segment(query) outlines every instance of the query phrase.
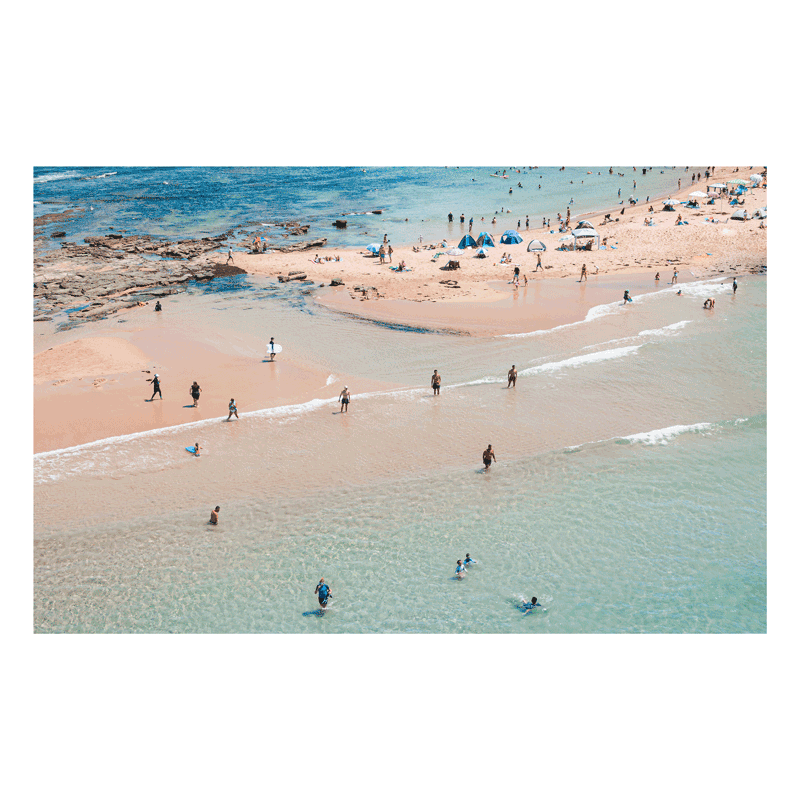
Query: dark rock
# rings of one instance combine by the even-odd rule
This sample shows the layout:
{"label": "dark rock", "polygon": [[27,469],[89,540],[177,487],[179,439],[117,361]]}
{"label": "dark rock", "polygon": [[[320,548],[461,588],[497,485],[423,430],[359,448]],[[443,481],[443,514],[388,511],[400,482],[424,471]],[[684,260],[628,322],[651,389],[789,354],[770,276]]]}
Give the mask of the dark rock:
{"label": "dark rock", "polygon": [[66,236],[66,232],[64,231],[56,231],[51,234],[51,238],[62,238]]}
{"label": "dark rock", "polygon": [[345,220],[335,220],[333,224],[334,227],[343,229],[347,227],[347,221]]}
{"label": "dark rock", "polygon": [[332,286],[341,286],[345,285],[342,279],[337,278],[333,278],[330,283],[329,285]]}

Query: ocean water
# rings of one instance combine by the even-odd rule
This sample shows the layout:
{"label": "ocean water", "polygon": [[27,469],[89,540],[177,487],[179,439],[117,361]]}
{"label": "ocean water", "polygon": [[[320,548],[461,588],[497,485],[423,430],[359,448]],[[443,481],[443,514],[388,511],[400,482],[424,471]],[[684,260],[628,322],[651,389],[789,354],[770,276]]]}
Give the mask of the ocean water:
{"label": "ocean water", "polygon": [[[231,229],[248,236],[261,235],[282,242],[274,224],[294,219],[311,226],[306,239],[328,238],[328,247],[364,246],[387,235],[396,245],[444,238],[455,241],[467,232],[469,218],[474,218],[473,234],[486,230],[499,234],[530,217],[531,230],[541,229],[542,216],[554,219],[569,207],[573,216],[619,205],[633,195],[642,202],[676,191],[679,177],[686,188],[692,173],[701,167],[648,166],[644,177],[640,168],[614,166],[613,176],[607,166],[537,167],[179,167],[35,167],[33,175],[34,218],[48,214],[70,212],[71,216],[42,226],[42,246],[58,248],[61,242],[82,242],[85,236],[107,234],[110,230],[177,239],[219,235]],[[335,219],[347,219],[347,229],[333,228]],[[67,233],[63,239],[51,240],[48,235],[57,230]],[[503,179],[493,175],[506,169],[511,178]],[[455,222],[447,223],[448,212],[454,213]],[[458,222],[461,212],[467,217],[463,225]]]}
{"label": "ocean water", "polygon": [[[582,322],[522,335],[486,337],[448,336],[373,324],[325,310],[307,296],[245,278],[218,292],[206,289],[168,298],[169,312],[229,333],[240,353],[263,354],[264,328],[279,332],[286,356],[329,374],[318,399],[301,405],[253,410],[231,424],[217,419],[36,455],[35,459],[34,624],[35,632],[558,633],[766,633],[766,278],[741,275],[736,297],[722,280],[701,281],[636,296],[633,306],[616,303],[595,307]],[[342,375],[369,375],[388,388],[367,393],[351,382],[353,400],[346,416],[336,402]],[[323,575],[334,593],[331,609],[319,617],[313,589]],[[455,562],[469,552],[478,562],[461,582],[454,579]],[[440,397],[432,397],[428,382],[434,366],[445,376]],[[490,441],[499,461],[485,474],[479,457]],[[516,606],[534,594],[544,608],[524,615]],[[200,459],[187,458],[183,446],[200,440],[206,450]],[[513,362],[520,372],[516,388],[507,389],[505,374]],[[205,524],[214,505],[222,506],[220,526]],[[707,296],[717,299],[713,313],[701,308]]]}

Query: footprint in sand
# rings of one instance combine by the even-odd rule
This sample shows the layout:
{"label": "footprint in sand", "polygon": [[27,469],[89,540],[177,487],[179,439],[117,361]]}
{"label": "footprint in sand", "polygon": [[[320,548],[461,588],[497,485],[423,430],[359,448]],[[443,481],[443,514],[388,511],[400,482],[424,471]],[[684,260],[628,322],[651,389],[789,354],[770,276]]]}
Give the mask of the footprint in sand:
{"label": "footprint in sand", "polygon": [[56,381],[51,385],[55,386],[66,383],[69,381],[66,379],[61,379]]}
{"label": "footprint in sand", "polygon": [[107,379],[103,378],[98,378],[93,381],[93,387],[96,388],[102,385],[103,383],[107,382]]}

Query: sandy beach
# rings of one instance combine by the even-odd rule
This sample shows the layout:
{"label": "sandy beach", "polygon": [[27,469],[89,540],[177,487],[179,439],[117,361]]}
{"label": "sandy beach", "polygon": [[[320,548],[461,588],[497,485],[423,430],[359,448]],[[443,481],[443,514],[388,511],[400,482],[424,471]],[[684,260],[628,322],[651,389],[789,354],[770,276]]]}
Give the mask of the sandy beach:
{"label": "sandy beach", "polygon": [[[556,219],[544,230],[531,220],[531,229],[519,231],[526,242],[535,236],[546,244],[541,270],[536,271],[537,256],[524,245],[500,245],[500,234],[517,223],[499,219],[496,225],[475,221],[473,236],[485,229],[495,236],[496,246],[487,259],[477,259],[469,249],[458,258],[460,269],[443,270],[451,257],[442,254],[446,248],[422,249],[410,245],[393,247],[392,265],[363,250],[252,254],[236,253],[235,264],[250,275],[269,280],[298,271],[314,282],[313,300],[330,310],[368,319],[474,336],[490,336],[546,329],[584,319],[592,307],[619,299],[626,288],[635,296],[667,286],[675,269],[682,284],[714,275],[731,277],[766,266],[766,231],[757,220],[730,221],[731,207],[724,198],[694,210],[677,205],[675,212],[663,211],[661,202],[651,200],[611,211],[613,221],[603,224],[604,212],[585,216],[607,242],[606,249],[560,251]],[[357,376],[337,376],[337,385],[328,384],[328,374],[314,365],[297,363],[288,351],[274,363],[264,364],[264,335],[242,330],[238,343],[199,319],[194,326],[170,321],[169,313],[154,314],[152,303],[126,310],[123,330],[118,315],[57,333],[50,322],[34,323],[34,452],[54,450],[104,438],[227,415],[228,401],[235,395],[240,412],[338,396],[339,384]],[[146,415],[140,412],[152,393],[146,380],[159,372],[170,402],[154,399]],[[753,188],[744,195],[748,216],[767,203],[767,188]],[[718,168],[708,183],[749,175],[752,169]],[[706,180],[692,183],[682,174],[682,189],[671,196],[684,201],[691,192],[706,189]],[[188,386],[196,379],[203,390],[198,408],[193,408]],[[361,389],[392,388],[363,376],[357,377]],[[520,289],[510,284],[515,264],[520,268]],[[502,253],[511,253],[510,264],[499,264]],[[579,282],[582,265],[587,267],[588,281]],[[407,272],[390,269],[404,260]],[[189,302],[187,297],[173,294],[172,301]],[[673,224],[680,213],[689,225]],[[339,258],[315,263],[315,256]],[[652,216],[655,226],[645,226],[644,218]]]}

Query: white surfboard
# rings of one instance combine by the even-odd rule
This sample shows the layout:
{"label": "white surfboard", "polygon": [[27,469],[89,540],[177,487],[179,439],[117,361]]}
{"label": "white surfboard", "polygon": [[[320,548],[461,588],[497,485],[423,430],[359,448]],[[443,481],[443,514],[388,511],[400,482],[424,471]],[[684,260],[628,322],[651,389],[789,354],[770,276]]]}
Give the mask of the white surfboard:
{"label": "white surfboard", "polygon": [[282,352],[282,346],[276,343],[271,345],[268,344],[267,349],[268,353],[273,353],[277,354]]}

